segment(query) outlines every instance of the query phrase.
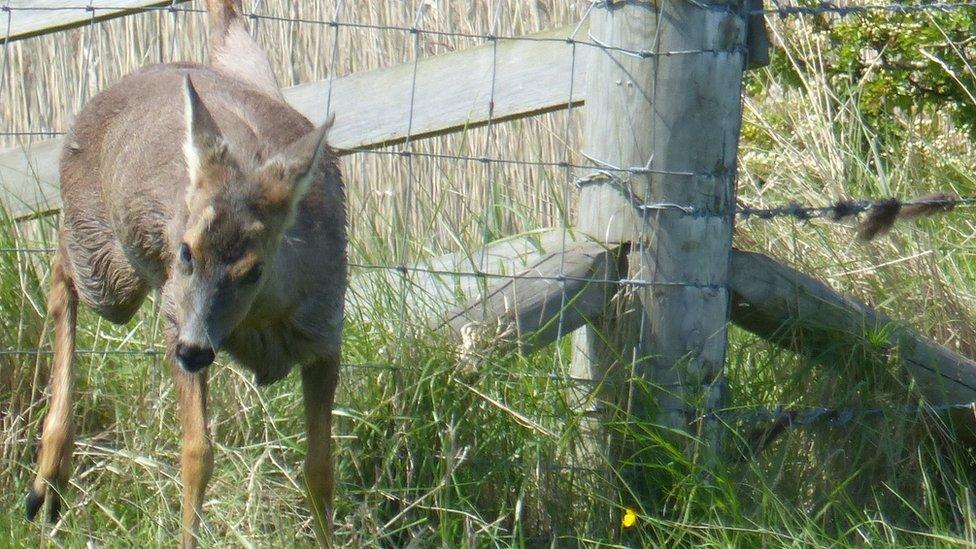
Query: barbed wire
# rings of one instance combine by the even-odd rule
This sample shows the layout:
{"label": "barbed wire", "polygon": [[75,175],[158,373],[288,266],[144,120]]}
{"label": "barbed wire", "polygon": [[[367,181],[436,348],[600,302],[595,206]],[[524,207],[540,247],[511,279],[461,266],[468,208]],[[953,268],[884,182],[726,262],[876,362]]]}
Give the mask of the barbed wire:
{"label": "barbed wire", "polygon": [[[825,205],[806,205],[796,202],[763,208],[748,206],[737,206],[734,213],[743,219],[754,218],[768,220],[783,217],[789,217],[802,221],[820,218],[839,221],[875,210],[896,208],[900,211],[910,207],[915,216],[951,210],[955,208],[976,206],[976,196],[961,197],[943,193],[936,193],[913,199],[886,198],[882,199],[844,199]],[[670,175],[707,175],[661,170],[654,171],[641,168],[620,168],[601,166],[592,173],[576,180],[577,187],[582,188],[598,185],[605,185],[622,193],[637,210],[675,210],[692,216],[723,215],[728,213],[689,204],[679,204],[671,202],[648,202],[637,194],[629,179],[612,172],[643,173],[664,173]],[[577,166],[584,169],[593,169],[593,166]]]}
{"label": "barbed wire", "polygon": [[[736,209],[737,215],[745,219],[752,217],[764,220],[768,220],[783,217],[789,217],[802,221],[821,218],[833,221],[839,221],[878,209],[893,208],[901,209],[917,207],[933,211],[950,211],[955,208],[976,206],[976,197],[945,197],[941,198],[926,198],[902,200],[892,198],[879,200],[841,200],[829,205],[821,206],[807,206],[794,202],[787,205],[764,208],[741,206]],[[652,208],[654,206],[648,205],[644,207]]]}
{"label": "barbed wire", "polygon": [[[795,202],[783,205],[762,208],[749,206],[736,206],[735,215],[743,220],[756,219],[765,221],[786,218],[802,221],[821,219],[837,222],[876,212],[882,220],[875,218],[874,223],[882,222],[888,224],[897,219],[912,219],[924,216],[950,212],[955,209],[976,207],[976,196],[954,196],[946,194],[935,194],[913,199],[890,198],[873,200],[867,199],[844,199],[825,205],[805,205]],[[547,280],[604,283],[618,283],[622,281],[565,276],[545,276],[491,273],[480,271],[462,271],[446,269],[432,269],[419,266],[369,264],[352,262],[351,267],[372,270],[384,269],[396,271],[406,274],[410,272],[420,272],[437,275],[469,276],[504,279],[521,278],[534,278]],[[635,208],[645,210],[674,210],[690,216],[723,215],[695,206],[667,202],[657,203],[646,203],[634,196],[630,190],[613,185],[609,179],[601,181],[628,193]],[[0,247],[0,253],[52,253],[56,251],[55,247],[16,247]],[[577,181],[578,186],[592,185],[595,178],[591,176]],[[631,281],[637,285],[641,281]],[[561,162],[555,164],[566,165]]]}
{"label": "barbed wire", "polygon": [[[858,237],[862,240],[870,240],[889,231],[896,220],[908,220],[951,211],[955,209],[976,206],[976,196],[961,197],[945,193],[934,193],[924,196],[907,200],[892,198],[874,200],[864,199],[843,199],[827,205],[804,205],[794,201],[786,205],[761,208],[737,204],[734,209],[735,216],[744,220],[754,218],[766,221],[782,218],[791,218],[798,221],[809,221],[815,219],[825,219],[836,222],[858,217],[867,213],[867,219],[862,222],[858,230]],[[617,191],[625,197],[635,209],[641,212],[654,211],[675,211],[685,215],[698,217],[707,216],[727,216],[728,212],[690,204],[680,204],[673,202],[649,202],[639,196],[634,190],[630,180],[608,169],[601,168],[576,181],[577,187],[582,188],[595,185],[604,185]],[[616,172],[636,170],[621,170]]]}

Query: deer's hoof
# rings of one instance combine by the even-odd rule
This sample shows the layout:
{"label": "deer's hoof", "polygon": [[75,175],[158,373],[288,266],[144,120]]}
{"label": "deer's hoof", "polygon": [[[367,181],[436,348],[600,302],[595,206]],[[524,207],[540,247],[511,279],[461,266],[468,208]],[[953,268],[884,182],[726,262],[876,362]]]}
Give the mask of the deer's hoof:
{"label": "deer's hoof", "polygon": [[49,514],[48,516],[51,523],[57,522],[60,516],[61,506],[61,499],[58,494],[53,494],[49,510]]}
{"label": "deer's hoof", "polygon": [[27,494],[25,503],[26,513],[26,517],[28,521],[33,521],[44,503],[44,495],[36,492],[32,487]]}

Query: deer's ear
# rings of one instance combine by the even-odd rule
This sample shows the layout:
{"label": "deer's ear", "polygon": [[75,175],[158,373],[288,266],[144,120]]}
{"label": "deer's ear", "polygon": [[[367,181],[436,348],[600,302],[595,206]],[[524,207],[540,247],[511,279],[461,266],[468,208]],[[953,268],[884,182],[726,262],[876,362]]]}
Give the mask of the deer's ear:
{"label": "deer's ear", "polygon": [[190,191],[205,186],[219,178],[219,170],[226,162],[228,153],[226,144],[212,115],[203,103],[192,82],[189,75],[184,75],[184,110],[186,133],[183,147],[190,180]]}
{"label": "deer's ear", "polygon": [[291,144],[280,153],[268,160],[260,169],[258,173],[260,184],[261,201],[267,209],[292,214],[313,182],[321,178],[329,168],[331,156],[327,142],[328,132],[335,118],[331,116],[328,121],[319,127],[314,129]]}

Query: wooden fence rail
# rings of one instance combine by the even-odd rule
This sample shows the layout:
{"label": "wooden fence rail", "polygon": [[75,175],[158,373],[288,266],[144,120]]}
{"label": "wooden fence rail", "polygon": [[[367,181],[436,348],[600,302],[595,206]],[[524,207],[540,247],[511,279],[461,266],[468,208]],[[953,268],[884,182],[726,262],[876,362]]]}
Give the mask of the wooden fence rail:
{"label": "wooden fence rail", "polygon": [[0,44],[89,24],[93,21],[101,21],[140,12],[148,8],[156,8],[184,2],[187,0],[157,0],[153,1],[139,0],[13,0],[9,5],[8,15],[0,19]]}
{"label": "wooden fence rail", "polygon": [[[598,328],[617,295],[626,292],[628,285],[616,282],[628,276],[628,255],[620,243],[599,242],[580,232],[554,229],[497,241],[468,254],[454,253],[418,262],[405,297],[413,318],[452,338],[464,365],[476,366],[516,349],[527,352],[556,341],[557,336],[587,326]],[[729,282],[732,295],[731,320],[734,324],[782,348],[800,354],[827,371],[837,373],[837,349],[860,349],[876,358],[900,364],[915,383],[918,392],[932,405],[958,405],[976,402],[976,362],[945,347],[867,305],[835,291],[827,285],[764,254],[733,249]],[[395,287],[401,274],[394,270],[356,274],[351,280],[350,305],[353,310],[369,310],[371,297],[383,288]],[[976,432],[976,416],[959,411],[952,427],[957,433],[970,437]],[[440,273],[480,271],[492,277],[486,288],[477,277],[454,277]],[[606,373],[590,378],[573,371],[575,379],[603,380]],[[613,333],[602,333],[602,340],[613,340]],[[567,279],[565,283],[558,282],[561,274]],[[560,322],[563,330],[553,329]]]}
{"label": "wooden fence rail", "polygon": [[[579,29],[568,27],[532,35],[530,40],[499,40],[497,48],[491,43],[466,50],[424,59],[416,64],[416,79],[411,123],[411,88],[414,84],[412,63],[286,88],[283,95],[290,104],[316,124],[324,122],[332,111],[337,115],[329,140],[339,150],[379,147],[403,142],[410,128],[410,138],[423,138],[483,125],[490,119],[499,121],[531,116],[583,104],[586,68],[579,54],[574,71],[572,65],[574,47],[559,39],[570,36],[575,31],[586,33],[586,26]],[[0,202],[17,218],[58,210],[60,204],[58,185],[58,161],[62,139],[52,139],[0,151]]]}

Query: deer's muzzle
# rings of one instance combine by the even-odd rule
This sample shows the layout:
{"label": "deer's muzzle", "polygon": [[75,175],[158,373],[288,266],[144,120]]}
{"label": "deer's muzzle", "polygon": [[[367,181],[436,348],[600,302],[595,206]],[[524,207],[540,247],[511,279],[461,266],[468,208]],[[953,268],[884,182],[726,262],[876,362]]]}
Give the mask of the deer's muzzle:
{"label": "deer's muzzle", "polygon": [[210,365],[215,360],[215,351],[211,348],[198,346],[189,344],[177,343],[176,356],[183,369],[189,372],[193,373],[197,372]]}

